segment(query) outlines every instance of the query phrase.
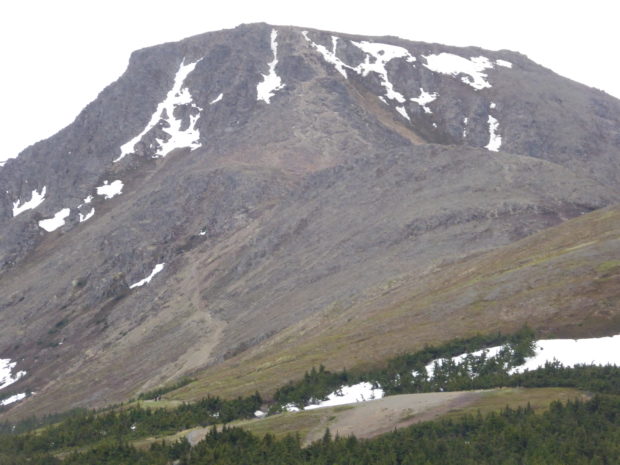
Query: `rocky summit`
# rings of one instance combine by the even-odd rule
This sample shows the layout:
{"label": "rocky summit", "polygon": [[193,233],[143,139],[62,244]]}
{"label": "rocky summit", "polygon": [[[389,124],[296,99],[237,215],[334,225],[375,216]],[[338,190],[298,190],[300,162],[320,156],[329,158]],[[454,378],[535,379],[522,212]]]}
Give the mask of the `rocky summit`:
{"label": "rocky summit", "polygon": [[[320,362],[350,366],[449,337],[466,336],[485,329],[514,329],[526,322],[546,334],[602,333],[620,329],[620,280],[617,267],[620,190],[620,100],[562,77],[517,53],[412,42],[393,37],[369,37],[254,23],[133,52],[126,71],[59,133],[29,147],[0,168],[0,357],[7,368],[1,394],[26,395],[4,407],[2,415],[15,417],[111,404],[190,375],[199,379],[204,392],[225,392],[209,375],[236,367],[239,379],[261,371],[279,385]],[[268,385],[258,375],[237,386],[239,393]],[[549,302],[551,274],[559,284],[552,292],[573,298]],[[294,365],[293,347],[310,365]],[[580,286],[565,280],[580,275]],[[522,254],[539,253],[534,261]],[[545,267],[520,272],[526,266]]]}

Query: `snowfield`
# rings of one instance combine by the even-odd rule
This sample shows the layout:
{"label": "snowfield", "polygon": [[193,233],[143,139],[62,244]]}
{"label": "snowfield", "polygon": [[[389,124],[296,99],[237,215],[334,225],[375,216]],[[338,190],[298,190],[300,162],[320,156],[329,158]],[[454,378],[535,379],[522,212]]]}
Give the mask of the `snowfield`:
{"label": "snowfield", "polygon": [[271,33],[271,47],[273,55],[273,60],[269,64],[269,70],[268,74],[263,74],[263,80],[257,86],[257,100],[269,104],[271,99],[275,94],[278,91],[285,87],[281,79],[277,74],[275,69],[278,62],[277,57],[277,32],[274,28]]}
{"label": "snowfield", "polygon": [[52,232],[59,228],[65,224],[65,220],[70,214],[70,208],[64,208],[56,213],[53,218],[42,220],[38,223],[40,227],[48,232]]}
{"label": "snowfield", "polygon": [[380,399],[384,396],[384,391],[380,388],[374,388],[372,384],[367,382],[362,382],[355,385],[349,386],[343,386],[340,390],[330,393],[327,400],[319,402],[319,403],[306,406],[303,410],[312,410],[318,408],[335,406],[352,403],[363,402],[371,400]]}
{"label": "snowfield", "polygon": [[[121,153],[113,162],[119,162],[127,155],[133,153],[135,145],[161,120],[167,122],[167,127],[163,129],[169,136],[167,142],[157,138],[160,147],[154,157],[163,157],[172,150],[176,148],[189,147],[193,150],[202,146],[199,141],[200,135],[199,131],[196,127],[196,123],[202,109],[193,103],[191,94],[184,84],[187,77],[195,68],[199,61],[186,64],[184,58],[175,76],[173,86],[163,101],[159,103],[150,120],[141,133],[120,147]],[[174,108],[181,105],[190,105],[199,112],[190,117],[190,123],[188,128],[181,130],[181,121],[174,116]]]}
{"label": "snowfield", "polygon": [[[526,370],[533,370],[544,367],[546,363],[557,361],[568,368],[579,364],[610,365],[620,366],[620,335],[610,336],[611,337],[575,339],[561,339],[539,340],[535,343],[536,347],[534,356],[526,359],[526,363],[511,370],[510,373],[520,373]],[[488,358],[494,357],[499,353],[503,346],[496,346],[471,353],[474,356],[480,356],[485,350]],[[441,367],[442,359],[431,361],[425,368],[429,377],[433,377],[435,362]],[[465,353],[451,358],[456,365],[461,363],[470,353]]]}
{"label": "snowfield", "polygon": [[536,346],[536,352],[535,356],[527,359],[525,364],[514,369],[513,372],[522,372],[526,370],[533,370],[537,368],[542,367],[548,362],[558,361],[565,366],[573,366],[581,364],[610,365],[620,366],[620,335],[616,335],[609,337],[582,339],[563,339],[541,340],[537,341]]}
{"label": "snowfield", "polygon": [[[518,373],[543,367],[548,362],[558,361],[565,366],[570,367],[581,364],[610,365],[620,365],[620,335],[608,337],[581,339],[564,339],[542,340],[536,341],[535,355],[527,359],[524,365],[512,369],[510,373]],[[326,400],[308,405],[301,409],[292,403],[283,406],[285,411],[294,412],[361,402],[383,398],[385,394],[381,386],[375,387],[369,382],[363,382],[350,386],[344,386],[328,395]],[[466,353],[450,358],[457,365],[463,362],[468,355],[480,356],[483,352],[487,352],[487,359],[498,355],[503,346],[497,346],[470,353]],[[436,359],[425,366],[428,377],[432,379],[435,365],[442,366],[442,359]],[[420,375],[414,371],[413,375]]]}
{"label": "snowfield", "polygon": [[116,180],[111,183],[105,180],[103,185],[96,187],[97,195],[102,196],[106,199],[110,199],[118,195],[122,194],[122,190],[124,186],[122,180]]}
{"label": "snowfield", "polygon": [[149,276],[129,286],[131,290],[132,289],[138,287],[140,287],[149,283],[153,278],[156,275],[164,269],[164,263],[160,263],[162,264],[157,264],[152,271]]}
{"label": "snowfield", "polygon": [[0,390],[3,389],[16,382],[24,376],[26,375],[26,371],[20,371],[13,373],[17,362],[13,362],[9,359],[0,359]]}
{"label": "snowfield", "polygon": [[0,401],[0,406],[5,406],[19,401],[24,399],[26,397],[26,393],[19,393]]}
{"label": "snowfield", "polygon": [[46,192],[46,187],[45,185],[39,193],[36,189],[32,191],[30,200],[23,203],[22,204],[21,199],[19,199],[13,203],[13,217],[17,216],[23,212],[38,207],[45,200]]}
{"label": "snowfield", "polygon": [[450,75],[455,77],[459,75],[466,75],[461,77],[461,81],[477,90],[493,87],[487,80],[487,74],[483,71],[495,67],[485,56],[474,57],[467,59],[454,54],[443,53],[424,56],[427,62],[424,66],[434,72]]}

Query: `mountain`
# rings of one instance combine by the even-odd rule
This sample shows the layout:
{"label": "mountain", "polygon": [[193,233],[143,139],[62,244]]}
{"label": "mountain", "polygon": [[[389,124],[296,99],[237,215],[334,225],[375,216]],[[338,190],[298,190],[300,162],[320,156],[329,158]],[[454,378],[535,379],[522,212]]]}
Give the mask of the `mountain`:
{"label": "mountain", "polygon": [[[17,416],[110,404],[193,373],[201,378],[178,395],[227,391],[214,382],[225,368],[238,378],[230,392],[269,387],[325,360],[359,364],[428,342],[489,330],[511,330],[527,322],[547,334],[609,333],[618,330],[618,209],[620,195],[620,100],[561,77],[515,52],[456,47],[253,23],[133,52],[126,72],[82,111],[68,128],[30,147],[0,168],[0,356],[27,374],[10,387],[16,392],[36,392],[3,414]],[[587,256],[583,261],[549,261],[557,238],[567,240],[560,258]],[[253,370],[264,370],[270,381],[242,380]]]}

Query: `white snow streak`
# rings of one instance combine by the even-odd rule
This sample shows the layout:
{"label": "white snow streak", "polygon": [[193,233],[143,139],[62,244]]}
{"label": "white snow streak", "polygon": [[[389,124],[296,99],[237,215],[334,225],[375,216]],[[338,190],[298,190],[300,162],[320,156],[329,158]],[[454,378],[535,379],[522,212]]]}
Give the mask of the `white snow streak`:
{"label": "white snow streak", "polygon": [[608,337],[581,339],[564,339],[542,340],[536,342],[536,352],[534,357],[528,358],[525,364],[514,369],[513,372],[521,372],[525,370],[532,370],[544,366],[546,362],[553,362],[555,359],[565,366],[574,366],[578,364],[613,365],[620,366],[620,335]]}
{"label": "white snow streak", "polygon": [[464,127],[463,128],[462,132],[462,136],[464,139],[467,135],[467,127],[466,127],[468,123],[468,117],[464,117],[463,122]]}
{"label": "white snow streak", "polygon": [[269,65],[269,74],[263,74],[263,81],[257,85],[257,100],[269,104],[271,99],[277,91],[285,87],[280,78],[276,73],[275,68],[278,62],[277,57],[277,32],[274,28],[271,33],[271,47],[273,54],[273,61]]}
{"label": "white snow streak", "polygon": [[13,217],[17,216],[23,212],[37,207],[45,200],[46,190],[46,186],[44,186],[39,194],[36,189],[32,191],[31,198],[30,200],[25,202],[22,205],[20,199],[13,203]]}
{"label": "white snow streak", "polygon": [[301,409],[296,406],[295,404],[291,403],[290,403],[283,406],[283,409],[288,412],[299,412]]}
{"label": "white snow streak", "polygon": [[348,69],[364,77],[365,77],[371,72],[375,72],[380,76],[381,84],[386,90],[385,97],[402,104],[406,101],[405,97],[394,89],[393,85],[389,80],[386,68],[386,64],[395,58],[404,58],[407,62],[412,63],[417,59],[408,52],[405,48],[394,45],[364,41],[360,42],[351,41],[352,44],[366,53],[365,61],[354,67],[345,63],[336,56],[336,52],[338,37],[332,35],[332,51],[328,50],[325,46],[314,43],[308,36],[308,31],[303,31],[302,33],[306,41],[322,55],[326,62],[333,64],[337,71],[346,78],[348,77],[346,69]]}
{"label": "white snow streak", "polygon": [[510,62],[505,60],[499,59],[498,59],[494,62],[499,66],[500,66],[508,68],[512,68],[513,64]]}
{"label": "white snow streak", "polygon": [[189,127],[181,132],[181,121],[175,118],[174,111],[176,106],[190,104],[197,110],[203,110],[193,103],[191,94],[187,88],[183,87],[185,79],[193,71],[200,60],[193,63],[184,64],[184,59],[175,76],[173,86],[163,101],[159,103],[149,122],[141,133],[122,146],[120,156],[114,160],[115,163],[123,159],[126,155],[134,153],[134,146],[141,141],[142,137],[163,119],[169,127],[162,129],[171,136],[166,142],[157,138],[160,148],[153,157],[163,157],[174,148],[189,147],[193,150],[200,147],[199,138],[199,130],[194,127],[200,114],[191,116]]}
{"label": "white snow streak", "polygon": [[337,71],[341,74],[346,78],[348,78],[345,68],[353,69],[347,65],[343,62],[336,56],[336,52],[338,37],[332,35],[332,49],[330,52],[325,46],[318,44],[314,43],[308,36],[307,30],[302,32],[302,33],[306,41],[308,41],[311,45],[314,48],[321,54],[326,62],[333,64]]}
{"label": "white snow streak", "polygon": [[486,79],[488,75],[482,71],[494,67],[488,58],[481,56],[468,59],[449,53],[444,52],[437,55],[432,55],[424,56],[427,62],[424,66],[432,71],[455,76],[461,74],[465,74],[466,76],[461,77],[461,81],[478,90],[491,87],[491,85]]}
{"label": "white snow streak", "polygon": [[[394,109],[405,118],[411,121],[403,104],[408,100],[400,92],[396,91],[388,76],[386,65],[395,58],[403,59],[412,66],[416,59],[408,50],[402,47],[388,44],[364,41],[360,42],[350,41],[353,45],[366,53],[364,61],[356,66],[348,65],[336,56],[336,51],[339,38],[332,35],[332,50],[328,50],[324,45],[317,44],[310,39],[306,30],[302,32],[306,41],[323,56],[324,60],[333,65],[339,73],[348,78],[347,69],[363,77],[368,76],[371,71],[379,75],[381,85],[385,90],[385,94],[377,97],[384,103],[389,105],[388,99],[401,104]],[[436,99],[437,93],[429,93],[420,88],[421,92],[419,96],[409,99],[421,105],[426,113],[433,113],[426,105]]]}
{"label": "white snow streak", "polygon": [[24,399],[26,397],[26,393],[19,393],[0,401],[0,406],[5,406]]}
{"label": "white snow streak", "polygon": [[93,207],[92,206],[90,212],[85,215],[84,215],[81,213],[79,213],[79,222],[81,223],[86,221],[94,216],[95,212],[95,208]]}
{"label": "white snow streak", "polygon": [[384,391],[380,388],[374,388],[372,384],[367,382],[363,382],[350,386],[344,386],[338,390],[328,395],[328,399],[315,404],[306,406],[303,410],[311,410],[324,407],[328,407],[359,402],[363,402],[371,400],[380,399],[384,396]]}
{"label": "white snow streak", "polygon": [[130,288],[131,289],[142,286],[149,283],[155,275],[156,275],[163,270],[165,264],[161,263],[156,265],[150,274],[150,275],[143,279],[129,286]]}
{"label": "white snow streak", "polygon": [[290,412],[298,412],[301,410],[312,410],[325,407],[329,407],[373,400],[384,398],[384,392],[380,387],[374,388],[372,383],[366,382],[362,382],[355,385],[349,386],[343,386],[336,391],[329,394],[326,400],[311,404],[301,409],[292,403],[287,404],[283,406],[283,410]]}
{"label": "white snow streak", "polygon": [[417,103],[424,109],[425,113],[432,113],[431,109],[427,105],[432,102],[435,101],[439,94],[435,92],[433,93],[426,92],[421,86],[420,88],[420,95],[415,98],[411,98],[410,101]]}
{"label": "white snow streak", "polygon": [[42,220],[38,223],[41,228],[49,232],[51,232],[59,228],[65,224],[65,220],[70,214],[70,208],[64,208],[56,213],[53,218]]}
{"label": "white snow streak", "polygon": [[[386,66],[388,62],[395,58],[405,58],[407,62],[412,63],[416,60],[405,48],[387,44],[377,43],[373,43],[365,41],[359,42],[352,41],[351,43],[362,50],[367,54],[364,62],[353,68],[356,72],[364,77],[371,72],[377,73],[381,79],[381,85],[385,88],[386,92],[385,96],[389,99],[394,100],[400,103],[404,103],[406,99],[403,95],[394,90],[393,84],[389,81]],[[374,59],[372,63],[370,57]]]}
{"label": "white snow streak", "polygon": [[502,141],[501,135],[498,134],[499,124],[498,120],[489,114],[488,118],[489,130],[489,143],[484,147],[491,151],[497,152],[500,149]]}
{"label": "white snow streak", "polygon": [[16,382],[24,376],[26,375],[26,371],[19,371],[13,374],[13,371],[17,363],[18,362],[13,362],[9,359],[0,359],[0,390],[3,389]]}
{"label": "white snow streak", "polygon": [[[610,337],[575,339],[561,339],[541,340],[535,341],[535,355],[526,359],[525,364],[512,369],[509,373],[518,373],[543,367],[548,362],[558,361],[566,367],[572,367],[579,364],[612,365],[620,366],[620,334]],[[487,359],[498,355],[503,346],[496,346],[470,353],[476,357],[480,356],[483,352],[487,351]],[[433,375],[435,363],[442,366],[442,359],[431,361],[425,368],[430,379]],[[470,354],[466,353],[451,358],[452,362],[458,365]]]}
{"label": "white snow streak", "polygon": [[222,100],[223,96],[223,93],[220,93],[216,98],[212,100],[209,104],[212,105]]}
{"label": "white snow streak", "polygon": [[[482,353],[486,352],[487,359],[494,357],[498,355],[503,346],[495,346],[493,347],[479,350],[471,353],[471,355],[475,357],[479,357]],[[429,378],[433,378],[435,364],[442,366],[443,362],[442,358],[437,360],[434,360],[425,366],[426,371]],[[468,355],[470,355],[469,353],[465,353],[451,358],[452,362],[457,365],[461,364]],[[418,374],[416,372],[414,375]]]}
{"label": "white snow streak", "polygon": [[118,195],[122,194],[122,190],[124,186],[122,180],[116,180],[111,183],[105,180],[103,185],[96,188],[97,194],[104,197],[106,199],[110,199]]}
{"label": "white snow streak", "polygon": [[412,120],[410,118],[406,111],[406,109],[402,106],[397,106],[395,110],[405,118],[410,121]]}

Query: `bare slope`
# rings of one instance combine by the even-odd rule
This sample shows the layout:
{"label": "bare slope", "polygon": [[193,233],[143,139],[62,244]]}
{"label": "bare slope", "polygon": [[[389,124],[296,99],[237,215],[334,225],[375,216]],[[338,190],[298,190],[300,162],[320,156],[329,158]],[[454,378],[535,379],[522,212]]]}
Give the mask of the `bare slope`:
{"label": "bare slope", "polygon": [[208,392],[229,395],[255,392],[268,393],[289,380],[300,377],[308,368],[322,363],[333,370],[377,364],[394,355],[454,338],[495,331],[510,332],[527,323],[545,336],[574,336],[616,334],[620,331],[620,207],[615,206],[585,215],[496,250],[437,266],[425,273],[404,274],[384,282],[348,304],[336,302],[325,310],[304,320],[248,351],[203,373],[200,380],[172,394],[172,398],[189,399],[197,398]]}
{"label": "bare slope", "polygon": [[[601,280],[594,289],[581,286],[569,265],[557,268],[557,295],[544,292],[535,304],[526,291],[539,286],[522,276],[489,286],[503,293],[496,297],[477,288],[450,288],[464,276],[488,282],[465,257],[501,247],[568,219],[618,202],[620,103],[609,96],[560,77],[516,53],[408,42],[393,38],[372,38],[257,24],[199,36],[134,52],[126,72],[56,136],[30,147],[0,170],[0,357],[18,361],[17,369],[29,372],[14,388],[38,393],[12,408],[11,416],[55,411],[78,405],[101,406],[211,366],[204,383],[228,381],[224,384],[200,384],[188,397],[211,391],[229,393],[270,388],[323,360],[333,365],[365,363],[423,343],[466,335],[478,328],[512,328],[527,320],[553,333],[580,324],[603,325],[606,301],[615,316],[614,295]],[[588,264],[601,267],[615,251],[606,240],[580,252],[598,251]],[[44,202],[14,217],[14,209],[46,189]],[[48,233],[39,221],[69,212],[63,225]],[[123,184],[120,194],[108,199],[101,188],[116,181]],[[147,285],[131,288],[163,263],[164,269]],[[272,74],[281,80],[264,95],[259,90]],[[253,374],[259,365],[266,376],[275,376],[270,384]],[[580,305],[560,300],[570,293],[581,298]],[[513,268],[515,262],[508,257],[497,261]],[[556,318],[558,309],[567,309],[566,319]],[[370,353],[368,340],[379,347]]]}

